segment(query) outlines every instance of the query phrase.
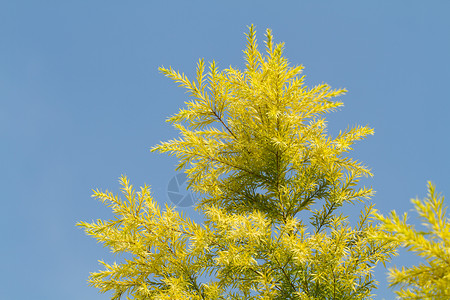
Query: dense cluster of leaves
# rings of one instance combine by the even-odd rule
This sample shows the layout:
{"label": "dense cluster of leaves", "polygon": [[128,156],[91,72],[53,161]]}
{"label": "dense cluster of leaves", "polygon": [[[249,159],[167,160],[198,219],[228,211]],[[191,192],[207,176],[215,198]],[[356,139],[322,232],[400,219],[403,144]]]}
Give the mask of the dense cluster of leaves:
{"label": "dense cluster of leaves", "polygon": [[[180,132],[179,138],[158,145],[151,150],[172,154],[179,159],[178,170],[184,170],[188,176],[190,188],[202,196],[195,208],[206,218],[205,224],[197,224],[170,206],[161,212],[146,185],[137,193],[125,177],[121,177],[124,199],[109,192],[95,191],[94,195],[113,209],[116,219],[91,223],[79,222],[80,226],[114,252],[131,254],[124,263],[111,265],[103,262],[105,269],[90,276],[90,283],[104,292],[113,291],[113,300],[123,297],[138,299],[370,299],[377,284],[371,272],[378,263],[388,261],[399,243],[394,239],[373,238],[379,230],[371,217],[376,212],[368,200],[374,192],[369,188],[357,186],[361,177],[372,176],[368,168],[347,156],[353,144],[374,132],[368,127],[358,126],[342,131],[334,138],[327,134],[325,114],[342,106],[341,102],[332,99],[345,93],[344,89],[333,90],[326,83],[310,88],[305,85],[301,66],[291,66],[283,55],[283,44],[274,44],[270,30],[266,31],[265,54],[258,51],[254,28],[250,26],[245,53],[246,67],[244,72],[231,67],[220,72],[215,62],[210,63],[206,75],[204,60],[199,61],[195,81],[170,68],[160,68],[161,72],[188,90],[192,100],[174,116],[168,119]],[[359,201],[363,206],[358,223],[353,226],[339,208]]]}
{"label": "dense cluster of leaves", "polygon": [[381,221],[380,232],[379,237],[386,241],[396,243],[414,252],[425,260],[425,262],[409,268],[402,267],[401,270],[395,267],[389,270],[389,279],[391,286],[400,286],[401,288],[395,293],[402,299],[450,299],[450,220],[446,215],[446,209],[444,206],[444,198],[437,194],[435,190],[435,186],[429,182],[428,185],[428,197],[422,201],[418,199],[412,199],[411,201],[426,227],[427,231],[418,231],[411,225],[407,225],[407,214],[405,213],[402,220],[393,210],[388,218],[378,213],[374,214],[377,219]]}

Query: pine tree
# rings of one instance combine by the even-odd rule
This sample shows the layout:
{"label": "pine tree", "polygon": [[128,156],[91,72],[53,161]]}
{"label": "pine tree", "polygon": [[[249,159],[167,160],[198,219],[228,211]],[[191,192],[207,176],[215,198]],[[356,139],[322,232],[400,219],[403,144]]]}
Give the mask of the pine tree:
{"label": "pine tree", "polygon": [[380,231],[378,237],[387,242],[394,243],[405,247],[410,251],[414,252],[425,260],[425,262],[413,267],[399,269],[395,267],[389,269],[389,279],[391,287],[399,286],[401,290],[395,291],[400,299],[450,299],[450,220],[446,215],[446,207],[444,207],[444,198],[435,192],[435,186],[430,182],[428,182],[428,197],[423,200],[415,199],[410,199],[427,229],[426,231],[418,231],[411,225],[407,225],[407,214],[405,213],[402,220],[393,210],[388,218],[375,212],[374,216],[381,221]]}
{"label": "pine tree", "polygon": [[[364,126],[358,126],[342,131],[334,138],[327,134],[325,114],[343,106],[342,102],[332,99],[345,93],[345,89],[332,89],[326,83],[309,88],[305,84],[301,66],[291,66],[283,55],[284,44],[274,44],[270,29],[266,31],[265,54],[259,53],[254,27],[250,26],[247,36],[244,72],[232,67],[220,71],[214,61],[210,63],[206,75],[204,59],[198,61],[195,81],[171,68],[160,68],[161,72],[188,90],[191,100],[175,115],[167,120],[180,131],[180,138],[158,144],[152,150],[174,155],[180,160],[176,170],[184,170],[189,178],[189,188],[202,195],[195,209],[204,215],[206,222],[199,225],[170,206],[161,211],[146,186],[136,193],[126,177],[121,178],[125,200],[109,192],[95,191],[94,195],[113,209],[116,219],[91,223],[80,222],[79,226],[114,252],[130,254],[131,258],[120,264],[103,263],[105,270],[91,274],[90,284],[104,291],[114,291],[113,299],[119,299],[125,294],[135,299],[369,299],[377,285],[372,272],[377,263],[388,261],[394,250],[392,242],[371,239],[377,229],[370,216],[375,210],[368,200],[373,194],[372,188],[358,187],[359,179],[373,175],[366,166],[347,156],[355,142],[373,134],[373,130]],[[340,207],[357,203],[363,204],[358,223],[352,226],[348,218],[340,212]],[[205,274],[209,279],[200,281]]]}

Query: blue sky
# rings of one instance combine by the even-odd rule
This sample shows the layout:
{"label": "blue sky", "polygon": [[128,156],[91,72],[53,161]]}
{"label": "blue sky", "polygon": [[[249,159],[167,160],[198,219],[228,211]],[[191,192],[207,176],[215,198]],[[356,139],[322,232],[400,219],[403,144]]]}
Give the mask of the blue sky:
{"label": "blue sky", "polygon": [[[327,82],[334,88],[346,87],[349,91],[342,99],[346,107],[328,116],[331,134],[354,124],[370,125],[376,134],[357,144],[352,155],[369,165],[376,176],[363,182],[373,186],[377,193],[373,200],[380,211],[386,213],[393,209],[399,212],[411,211],[410,198],[426,196],[426,180],[433,181],[444,195],[450,195],[448,113],[450,109],[448,90],[450,79],[450,1],[278,1],[176,1],[148,1],[0,1],[0,177],[2,211],[0,256],[4,258],[0,273],[0,298],[5,300],[26,299],[109,299],[86,285],[88,273],[100,269],[97,260],[111,261],[116,259],[74,224],[78,221],[112,217],[110,211],[91,197],[93,187],[119,191],[118,177],[125,173],[135,186],[151,184],[154,196],[160,204],[168,202],[167,185],[174,174],[175,159],[162,154],[148,152],[150,148],[161,141],[175,137],[177,133],[164,120],[182,107],[187,95],[171,81],[158,73],[158,66],[171,66],[191,76],[199,58],[215,59],[223,69],[231,65],[242,68],[247,26],[254,23],[261,46],[265,28],[272,28],[276,42],[285,42],[285,54],[292,64],[303,64],[308,86]],[[394,299],[386,284],[383,266],[375,272],[381,284],[377,299]],[[414,255],[394,259],[395,264],[415,264]],[[183,210],[197,221],[201,218],[189,207]]]}

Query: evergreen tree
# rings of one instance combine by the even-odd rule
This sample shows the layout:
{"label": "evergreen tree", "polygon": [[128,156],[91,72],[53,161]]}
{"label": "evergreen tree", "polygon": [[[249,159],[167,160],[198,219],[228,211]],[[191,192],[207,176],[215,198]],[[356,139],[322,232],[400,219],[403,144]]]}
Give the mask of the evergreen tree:
{"label": "evergreen tree", "polygon": [[[149,187],[145,186],[136,192],[125,177],[121,178],[124,199],[109,192],[95,191],[94,195],[114,210],[114,220],[78,223],[92,236],[116,253],[129,253],[131,258],[120,264],[102,263],[105,269],[91,275],[89,283],[103,291],[113,291],[115,300],[125,294],[135,299],[369,299],[376,284],[372,272],[377,263],[388,261],[394,250],[393,243],[380,239],[371,239],[377,229],[370,216],[375,210],[368,200],[373,194],[372,188],[358,187],[359,178],[372,175],[367,167],[346,155],[355,142],[373,134],[373,130],[364,126],[358,126],[342,131],[334,138],[327,134],[325,114],[343,106],[342,102],[332,99],[345,93],[345,89],[331,89],[326,83],[309,88],[304,83],[303,66],[291,66],[283,55],[283,44],[274,44],[270,29],[266,31],[265,54],[258,51],[254,27],[250,26],[245,53],[246,68],[243,72],[233,67],[220,71],[215,62],[210,63],[206,75],[204,60],[199,60],[195,81],[169,68],[160,68],[161,72],[187,89],[191,98],[186,107],[167,120],[180,131],[180,138],[158,144],[152,151],[166,152],[179,158],[178,170],[184,170],[188,176],[190,188],[202,196],[195,209],[206,217],[205,224],[197,224],[168,205],[162,212],[151,196]],[[341,206],[363,202],[358,223],[353,225],[340,211]],[[208,281],[201,282],[201,276],[207,274]]]}
{"label": "evergreen tree", "polygon": [[450,299],[450,220],[446,215],[446,207],[443,206],[444,198],[435,192],[435,186],[430,182],[428,182],[428,197],[422,201],[418,199],[410,199],[427,229],[426,231],[418,231],[411,225],[407,224],[407,214],[405,213],[402,220],[393,210],[388,218],[375,212],[374,215],[381,223],[380,229],[382,230],[378,236],[388,242],[395,243],[400,245],[415,253],[425,259],[425,263],[420,264],[409,268],[402,267],[401,270],[395,267],[389,270],[389,280],[392,287],[400,286],[400,290],[395,292],[400,299]]}

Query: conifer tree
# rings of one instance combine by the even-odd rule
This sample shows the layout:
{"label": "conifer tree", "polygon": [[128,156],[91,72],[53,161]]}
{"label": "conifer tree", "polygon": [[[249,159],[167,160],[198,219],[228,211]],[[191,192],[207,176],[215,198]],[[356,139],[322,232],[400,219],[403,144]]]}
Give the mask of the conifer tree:
{"label": "conifer tree", "polygon": [[402,267],[401,270],[395,267],[389,269],[389,278],[391,288],[392,287],[400,286],[400,291],[395,291],[400,299],[450,299],[450,220],[446,215],[446,207],[444,207],[444,198],[435,192],[435,186],[430,182],[428,182],[428,197],[423,200],[415,199],[410,199],[426,227],[427,231],[418,231],[411,225],[407,225],[407,215],[405,212],[402,220],[393,210],[388,218],[375,212],[374,216],[381,221],[380,231],[378,237],[383,239],[388,242],[399,244],[423,258],[426,262],[409,268]]}
{"label": "conifer tree", "polygon": [[[373,130],[365,126],[358,126],[342,131],[335,137],[328,135],[324,115],[341,107],[343,102],[332,99],[345,93],[345,89],[332,89],[325,83],[310,88],[305,85],[301,66],[291,66],[283,55],[283,44],[274,44],[270,29],[266,31],[265,54],[258,50],[255,31],[252,25],[247,36],[244,71],[231,67],[221,71],[214,61],[209,64],[207,74],[202,58],[198,63],[195,80],[191,80],[171,68],[160,68],[161,72],[188,90],[191,98],[183,109],[167,120],[180,131],[180,138],[158,144],[152,150],[174,155],[180,160],[176,170],[183,170],[189,178],[189,188],[201,195],[195,209],[204,215],[206,222],[199,225],[169,205],[162,211],[151,196],[149,186],[144,186],[136,193],[126,177],[121,178],[123,198],[108,192],[95,191],[94,196],[112,208],[115,215],[113,220],[78,224],[115,253],[128,253],[130,258],[119,264],[102,263],[105,269],[91,275],[89,282],[103,292],[113,291],[113,299],[120,299],[122,295],[135,299],[369,299],[377,284],[371,272],[378,262],[387,262],[394,250],[392,242],[371,239],[377,229],[370,216],[375,210],[368,200],[373,194],[373,189],[358,185],[360,178],[373,175],[367,167],[347,155],[355,142],[373,134]],[[339,208],[358,202],[364,203],[358,221],[353,226]]]}

